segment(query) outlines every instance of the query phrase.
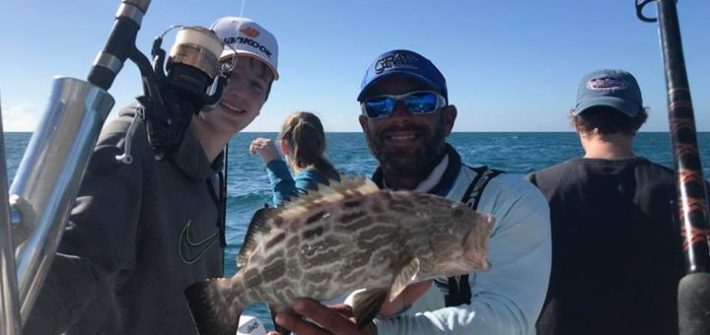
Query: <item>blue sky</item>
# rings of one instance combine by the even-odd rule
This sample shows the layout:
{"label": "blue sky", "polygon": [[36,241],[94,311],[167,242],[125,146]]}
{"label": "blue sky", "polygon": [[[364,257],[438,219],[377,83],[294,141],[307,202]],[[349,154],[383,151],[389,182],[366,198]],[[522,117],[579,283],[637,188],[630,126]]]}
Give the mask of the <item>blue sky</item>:
{"label": "blue sky", "polygon": [[[643,130],[668,131],[665,86],[657,25],[642,22],[635,17],[634,0],[520,0],[506,1],[460,0],[245,0],[244,15],[257,21],[274,33],[280,43],[279,68],[281,79],[274,83],[271,95],[260,116],[246,131],[277,131],[286,115],[295,110],[312,110],[321,117],[328,131],[359,131],[357,96],[361,79],[368,65],[381,53],[396,48],[412,49],[431,59],[448,79],[450,101],[460,110],[454,131],[569,131],[566,112],[573,105],[578,80],[588,72],[602,68],[622,68],[634,73],[640,83],[646,105],[650,107],[650,118]],[[0,90],[5,131],[31,131],[45,108],[53,77],[58,75],[85,78],[94,58],[107,39],[119,1],[101,0],[2,0],[0,4]],[[678,6],[686,63],[698,130],[710,132],[710,0],[680,0]],[[145,53],[149,53],[153,38],[172,24],[208,25],[217,17],[239,14],[242,1],[186,0],[153,0],[139,32],[138,46]],[[128,63],[109,92],[117,99],[114,111],[141,93],[138,71]],[[165,39],[164,48],[170,48],[174,37],[173,33]],[[655,7],[652,3],[647,13],[655,16]]]}

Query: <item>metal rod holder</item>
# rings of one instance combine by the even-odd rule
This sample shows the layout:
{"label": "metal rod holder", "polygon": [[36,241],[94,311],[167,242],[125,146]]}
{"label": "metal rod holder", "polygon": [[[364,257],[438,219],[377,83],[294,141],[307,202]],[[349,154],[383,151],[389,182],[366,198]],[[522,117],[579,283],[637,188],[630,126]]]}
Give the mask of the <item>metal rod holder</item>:
{"label": "metal rod holder", "polygon": [[18,224],[13,224],[13,242],[17,249],[17,279],[22,320],[26,320],[55,253],[67,218],[74,201],[91,153],[96,142],[102,126],[114,103],[114,99],[104,90],[84,81],[71,78],[57,78],[54,82],[53,89],[47,109],[37,129],[33,134],[10,189],[10,203],[20,213],[21,219]]}

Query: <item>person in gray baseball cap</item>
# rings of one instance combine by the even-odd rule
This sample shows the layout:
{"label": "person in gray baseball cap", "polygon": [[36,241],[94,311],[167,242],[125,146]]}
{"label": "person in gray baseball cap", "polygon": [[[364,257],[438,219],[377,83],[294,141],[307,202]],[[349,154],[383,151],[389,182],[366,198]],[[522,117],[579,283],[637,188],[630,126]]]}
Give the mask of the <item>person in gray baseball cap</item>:
{"label": "person in gray baseball cap", "polygon": [[541,190],[550,204],[553,255],[551,277],[544,307],[536,326],[539,335],[587,334],[677,334],[677,285],[684,272],[679,225],[674,223],[676,191],[674,171],[635,154],[633,147],[636,134],[647,118],[639,85],[633,75],[623,70],[601,70],[585,75],[579,85],[576,105],[569,115],[586,155],[529,174],[527,178]]}

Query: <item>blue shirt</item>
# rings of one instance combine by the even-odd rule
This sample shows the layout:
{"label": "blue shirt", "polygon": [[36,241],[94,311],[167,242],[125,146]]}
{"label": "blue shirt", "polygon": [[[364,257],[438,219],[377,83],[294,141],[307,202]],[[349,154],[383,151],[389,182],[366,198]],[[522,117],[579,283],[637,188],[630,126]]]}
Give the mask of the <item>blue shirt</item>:
{"label": "blue shirt", "polygon": [[296,197],[300,194],[304,194],[309,191],[318,190],[318,184],[329,185],[329,180],[340,181],[340,177],[336,175],[326,177],[314,168],[308,168],[303,170],[292,177],[290,172],[284,160],[280,159],[274,159],[266,165],[267,174],[273,191],[273,197],[272,199],[274,206],[280,206],[292,197]]}

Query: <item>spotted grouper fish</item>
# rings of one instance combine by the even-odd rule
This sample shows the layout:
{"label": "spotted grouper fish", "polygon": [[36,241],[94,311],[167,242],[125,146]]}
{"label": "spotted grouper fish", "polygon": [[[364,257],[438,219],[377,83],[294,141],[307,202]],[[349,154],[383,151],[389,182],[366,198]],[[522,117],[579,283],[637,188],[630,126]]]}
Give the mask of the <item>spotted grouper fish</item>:
{"label": "spotted grouper fish", "polygon": [[295,298],[307,297],[322,301],[336,298],[358,289],[366,288],[353,298],[353,312],[359,326],[363,327],[374,318],[385,300],[392,301],[409,284],[434,278],[466,274],[475,271],[485,271],[490,266],[486,258],[489,236],[494,222],[491,215],[477,213],[464,204],[434,195],[409,191],[393,191],[381,190],[368,178],[346,178],[342,182],[320,187],[319,191],[299,197],[281,207],[261,209],[254,214],[237,260],[239,271],[231,278],[212,279],[192,285],[184,291],[200,334],[234,334],[243,308],[255,302],[264,302],[273,307],[291,305]]}

